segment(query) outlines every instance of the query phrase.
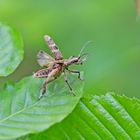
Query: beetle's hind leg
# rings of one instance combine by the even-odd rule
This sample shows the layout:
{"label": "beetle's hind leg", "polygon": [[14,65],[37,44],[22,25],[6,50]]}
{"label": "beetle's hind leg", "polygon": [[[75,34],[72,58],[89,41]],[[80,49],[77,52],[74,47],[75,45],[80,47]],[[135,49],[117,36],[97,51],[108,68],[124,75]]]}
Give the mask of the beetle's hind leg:
{"label": "beetle's hind leg", "polygon": [[45,95],[46,91],[46,87],[48,84],[56,79],[55,76],[55,74],[56,70],[54,69],[55,70],[51,70],[53,71],[49,73],[51,74],[48,75],[46,82],[45,80],[41,88],[41,94],[39,98],[39,100]]}
{"label": "beetle's hind leg", "polygon": [[41,88],[41,95],[39,97],[39,101],[44,95],[45,97],[46,90],[46,86],[51,82],[56,79],[52,77],[50,78],[52,79],[48,79],[45,81],[44,82]]}

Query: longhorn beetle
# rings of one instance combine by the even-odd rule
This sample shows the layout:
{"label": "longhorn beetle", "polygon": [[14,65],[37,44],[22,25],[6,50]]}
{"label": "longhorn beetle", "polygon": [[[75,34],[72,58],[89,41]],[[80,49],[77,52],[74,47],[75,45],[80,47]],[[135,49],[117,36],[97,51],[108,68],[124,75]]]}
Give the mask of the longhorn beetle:
{"label": "longhorn beetle", "polygon": [[39,70],[33,74],[33,77],[40,78],[47,78],[44,82],[41,88],[41,94],[39,98],[40,100],[43,97],[46,92],[46,88],[47,84],[48,84],[54,80],[58,77],[63,73],[64,73],[64,79],[70,90],[73,94],[74,95],[75,95],[72,89],[72,88],[69,83],[67,78],[66,71],[70,71],[68,72],[78,74],[78,79],[82,80],[80,76],[80,72],[76,70],[70,70],[69,67],[70,65],[77,64],[82,64],[86,59],[87,55],[86,53],[82,54],[83,50],[84,50],[85,46],[81,49],[80,53],[77,57],[75,56],[71,56],[70,58],[66,59],[63,58],[62,54],[58,48],[57,47],[53,40],[50,36],[46,35],[45,34],[44,39],[54,56],[54,58],[50,56],[50,55],[43,51],[42,50],[38,52],[37,56],[37,60],[38,64],[42,67],[46,67],[43,69]]}

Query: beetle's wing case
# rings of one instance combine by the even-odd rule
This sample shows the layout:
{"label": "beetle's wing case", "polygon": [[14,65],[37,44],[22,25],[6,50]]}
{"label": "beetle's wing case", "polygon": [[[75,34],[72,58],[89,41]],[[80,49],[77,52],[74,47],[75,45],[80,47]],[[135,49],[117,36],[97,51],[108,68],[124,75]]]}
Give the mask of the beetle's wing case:
{"label": "beetle's wing case", "polygon": [[49,64],[54,62],[55,60],[55,59],[45,52],[43,51],[39,51],[37,55],[37,61],[40,66],[48,66]]}
{"label": "beetle's wing case", "polygon": [[59,60],[63,59],[63,58],[62,54],[53,40],[50,36],[46,35],[45,34],[44,39],[48,45],[48,46],[53,54],[54,54],[55,60]]}

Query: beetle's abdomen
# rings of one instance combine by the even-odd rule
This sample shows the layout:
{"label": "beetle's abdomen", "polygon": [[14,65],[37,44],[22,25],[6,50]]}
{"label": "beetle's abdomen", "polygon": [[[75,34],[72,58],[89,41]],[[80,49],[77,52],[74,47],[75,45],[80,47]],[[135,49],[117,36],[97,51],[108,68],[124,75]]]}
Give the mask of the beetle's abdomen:
{"label": "beetle's abdomen", "polygon": [[47,78],[49,74],[52,70],[50,69],[44,69],[40,70],[34,73],[33,76],[33,77],[38,78]]}

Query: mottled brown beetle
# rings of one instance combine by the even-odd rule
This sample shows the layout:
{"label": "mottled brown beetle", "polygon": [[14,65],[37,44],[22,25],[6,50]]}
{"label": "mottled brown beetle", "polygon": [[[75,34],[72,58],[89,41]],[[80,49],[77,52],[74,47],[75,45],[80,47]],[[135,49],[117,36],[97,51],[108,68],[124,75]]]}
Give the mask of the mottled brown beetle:
{"label": "mottled brown beetle", "polygon": [[33,77],[40,78],[48,78],[44,82],[41,89],[41,97],[40,95],[39,99],[43,97],[46,92],[46,85],[54,80],[58,77],[63,73],[64,73],[64,79],[73,95],[75,95],[69,83],[66,75],[66,71],[68,71],[72,73],[78,74],[78,79],[80,79],[81,81],[80,72],[76,70],[70,70],[69,67],[70,65],[75,64],[82,64],[86,59],[87,54],[85,53],[81,55],[85,47],[85,46],[81,49],[80,53],[77,57],[73,56],[67,59],[63,59],[62,53],[59,50],[54,42],[50,36],[46,35],[45,34],[44,38],[49,47],[51,51],[54,54],[54,58],[49,55],[45,52],[43,51],[39,51],[37,55],[37,60],[40,66],[45,67],[44,69],[39,70],[33,74]]}

